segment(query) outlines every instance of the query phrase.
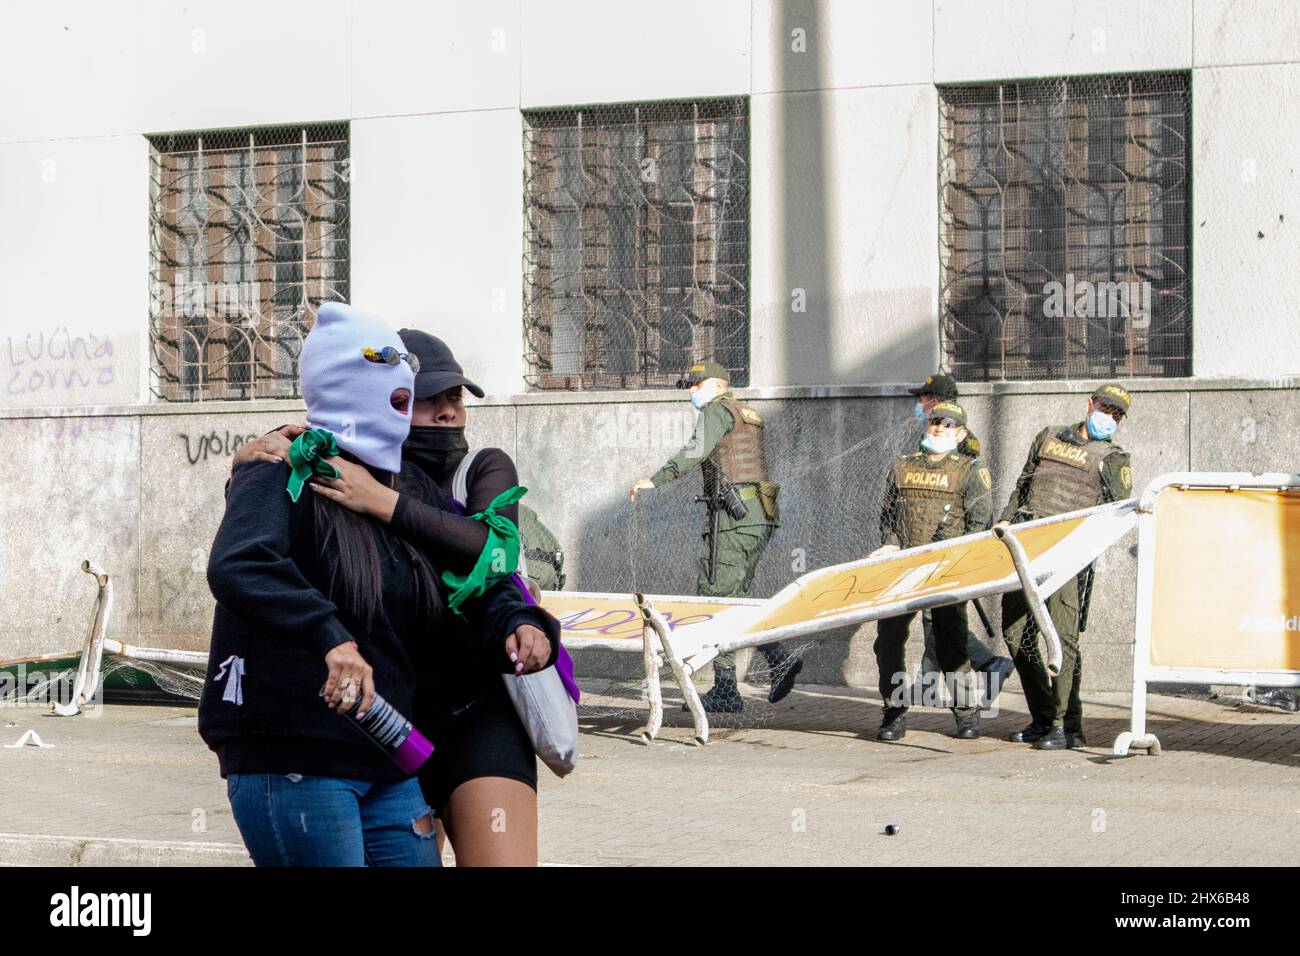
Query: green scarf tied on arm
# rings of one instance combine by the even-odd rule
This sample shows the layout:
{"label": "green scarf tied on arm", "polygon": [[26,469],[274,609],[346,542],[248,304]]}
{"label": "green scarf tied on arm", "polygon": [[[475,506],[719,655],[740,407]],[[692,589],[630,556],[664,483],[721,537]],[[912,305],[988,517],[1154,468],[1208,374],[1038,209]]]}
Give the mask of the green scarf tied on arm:
{"label": "green scarf tied on arm", "polygon": [[481,512],[470,516],[472,520],[481,521],[487,528],[487,539],[473,569],[466,575],[458,575],[449,570],[443,570],[442,579],[449,589],[448,607],[457,614],[462,603],[483,593],[518,568],[520,541],[518,527],[507,517],[497,513],[497,509],[513,504],[521,499],[527,491],[526,487],[516,486],[501,493]]}
{"label": "green scarf tied on arm", "polygon": [[313,474],[329,478],[337,478],[340,474],[339,470],[322,459],[329,457],[337,457],[340,453],[333,434],[323,428],[314,428],[303,433],[294,440],[289,449],[289,461],[292,471],[286,488],[293,502],[298,501],[305,483]]}

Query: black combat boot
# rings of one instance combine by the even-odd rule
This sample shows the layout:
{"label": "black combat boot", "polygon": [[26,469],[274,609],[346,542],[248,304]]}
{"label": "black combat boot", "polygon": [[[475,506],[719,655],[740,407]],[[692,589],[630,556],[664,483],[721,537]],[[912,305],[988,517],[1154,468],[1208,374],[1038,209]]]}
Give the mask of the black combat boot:
{"label": "black combat boot", "polygon": [[1050,725],[1033,722],[1021,730],[1011,734],[1008,739],[1013,742],[1034,743],[1046,736],[1052,729]]}
{"label": "black combat boot", "polygon": [[797,676],[803,668],[802,660],[789,654],[782,646],[766,655],[771,681],[768,697],[769,703],[777,703],[784,699],[792,691]]}
{"label": "black combat boot", "polygon": [[1033,744],[1034,749],[1045,750],[1053,750],[1070,749],[1070,739],[1063,727],[1058,725],[1053,727]]}
{"label": "black combat boot", "polygon": [[905,720],[905,711],[891,711],[886,709],[877,736],[877,740],[893,742],[902,739],[906,733]]}
{"label": "black combat boot", "polygon": [[[715,665],[715,684],[710,690],[699,697],[705,713],[738,713],[743,711],[743,700],[738,690],[735,668]],[[687,706],[683,703],[683,710],[688,710]]]}
{"label": "black combat boot", "polygon": [[976,739],[980,737],[980,717],[978,712],[972,714],[956,717],[957,729],[954,737],[965,740]]}
{"label": "black combat boot", "polygon": [[1074,729],[1066,728],[1065,731],[1069,749],[1078,749],[1087,746],[1087,742],[1082,729]]}

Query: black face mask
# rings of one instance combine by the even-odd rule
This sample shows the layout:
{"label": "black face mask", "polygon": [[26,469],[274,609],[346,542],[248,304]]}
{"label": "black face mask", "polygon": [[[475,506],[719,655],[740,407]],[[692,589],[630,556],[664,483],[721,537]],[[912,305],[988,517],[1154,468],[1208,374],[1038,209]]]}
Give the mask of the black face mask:
{"label": "black face mask", "polygon": [[465,436],[465,427],[412,426],[408,437],[402,447],[402,457],[420,467],[436,481],[441,481],[451,475],[468,452],[469,446]]}

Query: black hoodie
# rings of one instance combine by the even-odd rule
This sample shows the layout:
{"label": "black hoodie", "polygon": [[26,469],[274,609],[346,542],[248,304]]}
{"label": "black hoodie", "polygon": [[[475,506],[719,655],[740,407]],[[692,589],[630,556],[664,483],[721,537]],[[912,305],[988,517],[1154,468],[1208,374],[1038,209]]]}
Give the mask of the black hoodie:
{"label": "black hoodie", "polygon": [[[218,756],[222,773],[297,773],[392,783],[406,776],[345,717],[331,711],[318,694],[328,675],[324,655],[340,643],[355,639],[362,656],[373,668],[376,691],[404,715],[412,716],[417,660],[438,661],[438,642],[448,642],[448,659],[463,659],[467,654],[499,672],[514,672],[504,649],[504,637],[523,623],[533,624],[549,635],[553,663],[560,633],[555,618],[527,604],[508,581],[465,606],[465,618],[430,622],[419,609],[417,583],[408,556],[377,523],[375,536],[383,572],[383,593],[376,619],[368,631],[329,598],[328,567],[319,557],[312,514],[317,496],[306,489],[296,504],[287,496],[288,465],[257,461],[241,465],[229,487],[225,515],[212,546],[207,579],[217,601],[206,681],[199,705],[199,733]],[[446,497],[417,467],[404,465],[399,490],[443,509],[451,507]]]}

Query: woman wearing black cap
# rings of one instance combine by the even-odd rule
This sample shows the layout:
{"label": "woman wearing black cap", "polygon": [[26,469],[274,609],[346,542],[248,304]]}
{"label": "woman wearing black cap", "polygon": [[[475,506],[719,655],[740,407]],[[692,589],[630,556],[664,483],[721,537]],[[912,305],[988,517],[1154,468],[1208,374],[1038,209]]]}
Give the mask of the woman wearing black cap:
{"label": "woman wearing black cap", "polygon": [[447,499],[419,469],[401,462],[401,447],[409,432],[416,363],[383,322],[340,303],[324,303],[300,356],[301,384],[312,428],[285,463],[248,462],[232,476],[225,514],[212,546],[206,575],[216,603],[207,680],[199,707],[199,733],[218,756],[235,820],[258,866],[439,865],[427,801],[413,773],[428,755],[427,742],[412,733],[396,741],[390,715],[373,738],[389,751],[374,747],[346,717],[414,712],[421,656],[450,649],[463,639],[473,643],[456,651],[485,667],[542,669],[553,658],[560,631],[554,619],[523,602],[514,588],[496,587],[467,611],[475,624],[469,628],[445,613],[435,564],[428,556],[375,522],[306,492],[306,486],[345,468],[382,487],[401,487],[419,499],[443,505]]}
{"label": "woman wearing black cap", "polygon": [[[434,740],[436,751],[419,776],[425,794],[453,846],[459,866],[534,866],[537,861],[536,753],[499,676],[474,661],[460,659],[442,666],[428,670],[418,693],[414,721]],[[463,389],[481,398],[484,390],[468,379],[446,343],[424,332],[406,329],[398,331],[405,347],[419,359],[411,432],[402,448],[403,459],[421,467],[445,493],[450,494],[455,473],[469,453]],[[360,513],[375,517],[453,574],[468,575],[491,542],[484,522],[442,511],[374,482],[364,470],[343,468],[341,478],[313,488],[319,494]],[[462,502],[466,515],[481,514],[500,496],[518,485],[518,473],[510,456],[499,448],[484,448],[476,453],[466,475],[467,500]],[[283,457],[297,426],[287,426],[239,449],[236,460]],[[518,507],[512,501],[495,509],[518,528]]]}

